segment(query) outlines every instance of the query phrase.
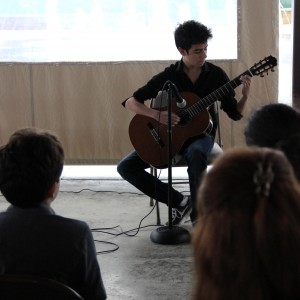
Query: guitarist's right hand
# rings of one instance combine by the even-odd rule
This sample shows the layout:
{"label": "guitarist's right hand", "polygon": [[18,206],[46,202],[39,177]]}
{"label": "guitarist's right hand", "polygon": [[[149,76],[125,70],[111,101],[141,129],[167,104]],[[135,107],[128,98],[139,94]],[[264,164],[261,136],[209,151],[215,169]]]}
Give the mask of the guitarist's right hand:
{"label": "guitarist's right hand", "polygon": [[[125,103],[125,108],[137,114],[143,115],[154,119],[162,124],[167,125],[168,125],[168,111],[159,111],[155,109],[149,107],[143,103],[137,101],[134,97],[130,97]],[[171,113],[172,128],[173,127],[180,122],[180,117],[174,113]]]}
{"label": "guitarist's right hand", "polygon": [[[162,124],[167,125],[168,125],[168,111],[160,111],[154,110],[156,111],[156,115],[155,119]],[[171,118],[172,128],[180,122],[180,117],[176,114],[172,112],[171,114]]]}

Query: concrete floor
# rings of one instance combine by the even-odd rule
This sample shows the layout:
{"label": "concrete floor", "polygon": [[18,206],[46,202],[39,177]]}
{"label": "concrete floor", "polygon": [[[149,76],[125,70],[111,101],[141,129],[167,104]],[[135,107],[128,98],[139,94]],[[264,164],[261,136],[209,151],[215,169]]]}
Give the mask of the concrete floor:
{"label": "concrete floor", "polygon": [[[151,213],[152,208],[149,204],[149,198],[124,181],[110,169],[83,169],[78,169],[75,173],[73,168],[65,167],[62,178],[60,192],[52,206],[57,214],[86,221],[92,229],[98,254],[98,258],[104,282],[109,300],[162,300],[191,299],[193,283],[193,261],[190,243],[183,243],[172,245],[157,244],[151,241],[150,235],[161,227],[156,225],[157,220],[155,208]],[[161,219],[163,225],[168,219],[168,208],[164,205],[160,205]],[[0,196],[0,211],[4,210],[7,206],[5,199]],[[180,184],[175,186],[184,193],[188,191],[188,185]],[[188,221],[182,227],[191,233],[192,227]],[[132,236],[121,233],[129,230],[133,231],[126,232]],[[139,230],[135,229],[141,226]]]}

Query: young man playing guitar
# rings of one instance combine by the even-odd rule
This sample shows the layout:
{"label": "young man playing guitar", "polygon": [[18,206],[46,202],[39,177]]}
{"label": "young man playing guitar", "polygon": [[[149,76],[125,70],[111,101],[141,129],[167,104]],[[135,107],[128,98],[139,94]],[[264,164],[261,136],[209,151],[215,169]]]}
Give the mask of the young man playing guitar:
{"label": "young man playing guitar", "polygon": [[[174,33],[175,43],[182,59],[171,65],[148,81],[145,85],[134,92],[132,97],[125,100],[122,104],[129,110],[139,115],[147,117],[158,122],[164,126],[168,124],[168,110],[160,111],[147,106],[144,102],[157,96],[158,92],[164,89],[166,82],[173,82],[179,93],[186,92],[191,92],[201,98],[206,96],[228,82],[229,78],[223,70],[214,64],[206,62],[208,41],[212,36],[211,30],[197,21],[191,20],[178,25]],[[190,197],[185,197],[179,192],[172,188],[172,224],[177,225],[182,223],[190,216],[193,223],[197,220],[196,202],[196,195],[202,173],[207,169],[207,157],[212,149],[217,126],[216,113],[213,105],[207,108],[212,121],[212,127],[210,131],[201,132],[197,135],[187,139],[180,149],[179,154],[183,156],[187,163],[190,189]],[[151,166],[135,149],[118,163],[117,170],[121,176],[145,194],[163,203],[168,204],[168,185],[145,170]],[[231,119],[238,120],[242,118],[242,113],[249,94],[251,80],[251,76],[244,75],[239,79],[243,86],[241,101],[236,101],[234,89],[229,89],[224,96],[220,97],[221,107]],[[171,119],[172,127],[176,128],[180,123],[181,117],[172,110]],[[151,153],[151,148],[145,150]]]}

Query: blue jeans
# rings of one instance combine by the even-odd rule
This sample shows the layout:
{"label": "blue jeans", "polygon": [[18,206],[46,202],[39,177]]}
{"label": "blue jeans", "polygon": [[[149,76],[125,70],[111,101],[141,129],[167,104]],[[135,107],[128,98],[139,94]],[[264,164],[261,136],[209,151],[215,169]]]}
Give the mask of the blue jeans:
{"label": "blue jeans", "polygon": [[[121,177],[130,183],[145,194],[163,203],[168,204],[168,184],[159,180],[159,179],[152,175],[146,170],[151,166],[141,159],[135,151],[133,151],[120,161],[117,167],[117,170]],[[181,149],[180,153],[186,161],[188,166],[187,170],[189,178],[189,182],[191,198],[193,209],[191,215],[191,220],[194,221],[197,217],[196,203],[198,186],[199,186],[201,177],[203,173],[207,168],[207,157],[212,149],[214,142],[213,137],[204,134],[191,141]],[[171,195],[172,201],[172,207],[178,207],[183,197],[183,195],[172,187]]]}

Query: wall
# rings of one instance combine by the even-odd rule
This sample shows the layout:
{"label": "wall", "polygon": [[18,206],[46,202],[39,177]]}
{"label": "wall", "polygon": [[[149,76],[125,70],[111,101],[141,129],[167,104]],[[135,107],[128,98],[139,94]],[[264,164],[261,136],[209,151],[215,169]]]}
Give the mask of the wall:
{"label": "wall", "polygon": [[[133,91],[171,63],[163,62],[75,63],[0,63],[0,145],[4,144],[12,132],[19,128],[30,126],[34,126],[51,130],[57,134],[65,147],[67,163],[74,164],[114,164],[132,149],[128,134],[128,126],[133,115],[124,109],[120,104],[124,99],[132,95]],[[278,1],[268,0],[263,1],[257,0],[248,1],[240,0],[240,26],[239,35],[240,53],[237,61],[220,61],[214,62],[224,68],[228,75],[232,79],[246,70],[255,63],[269,55],[278,56]],[[278,73],[276,69],[274,73],[270,72],[268,76],[262,77],[253,76],[251,93],[244,116],[243,120],[236,122],[231,121],[221,112],[222,137],[225,149],[244,144],[243,130],[247,117],[251,111],[263,103],[276,102],[278,91]],[[241,96],[241,88],[236,88],[237,98]]]}

